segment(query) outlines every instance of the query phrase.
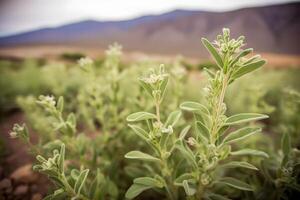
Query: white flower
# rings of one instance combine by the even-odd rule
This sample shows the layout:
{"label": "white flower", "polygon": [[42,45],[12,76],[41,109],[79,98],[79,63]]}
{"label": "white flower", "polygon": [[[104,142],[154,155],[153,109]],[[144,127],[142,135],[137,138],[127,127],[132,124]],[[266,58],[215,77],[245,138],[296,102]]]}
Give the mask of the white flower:
{"label": "white flower", "polygon": [[189,137],[187,142],[190,146],[194,146],[196,144],[196,140],[192,137]]}
{"label": "white flower", "polygon": [[55,98],[52,96],[47,96],[49,95],[45,96],[44,95],[44,99],[45,103],[46,103],[52,106],[55,106],[56,102],[55,103]]}
{"label": "white flower", "polygon": [[162,129],[162,133],[167,133],[172,134],[173,132],[173,128],[170,124],[167,128],[164,128]]}
{"label": "white flower", "polygon": [[10,132],[10,137],[13,138],[17,138],[18,137],[18,133],[16,132]]}
{"label": "white flower", "polygon": [[93,60],[91,58],[87,57],[83,58],[81,58],[78,62],[78,64],[82,67],[89,65],[92,65],[93,64]]}

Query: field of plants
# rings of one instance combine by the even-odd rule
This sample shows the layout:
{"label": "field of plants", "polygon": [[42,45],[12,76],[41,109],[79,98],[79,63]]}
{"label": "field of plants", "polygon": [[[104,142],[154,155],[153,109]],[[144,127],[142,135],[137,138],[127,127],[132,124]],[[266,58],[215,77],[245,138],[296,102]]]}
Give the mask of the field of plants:
{"label": "field of plants", "polygon": [[[0,196],[4,199],[30,199],[43,197],[47,199],[98,200],[131,199],[164,199],[177,200],[186,199],[225,200],[229,199],[262,200],[296,199],[300,191],[300,68],[272,68],[264,58],[256,54],[243,36],[231,39],[229,29],[224,29],[214,42],[203,38],[199,41],[211,56],[213,62],[204,62],[200,60],[198,64],[189,64],[183,57],[179,57],[168,63],[162,63],[155,61],[134,61],[124,63],[122,59],[122,47],[117,44],[111,45],[106,52],[105,57],[93,60],[81,54],[63,54],[61,64],[51,63],[46,60],[29,59],[16,61],[1,59],[0,64],[0,116],[1,120],[0,157],[1,168],[0,175]],[[18,183],[11,174],[16,174],[16,169],[24,159],[30,163],[30,167],[39,178],[31,183],[26,182]],[[22,151],[22,155],[10,156],[18,147]],[[28,189],[22,193],[16,192],[21,184]],[[17,122],[13,127],[11,122]]]}

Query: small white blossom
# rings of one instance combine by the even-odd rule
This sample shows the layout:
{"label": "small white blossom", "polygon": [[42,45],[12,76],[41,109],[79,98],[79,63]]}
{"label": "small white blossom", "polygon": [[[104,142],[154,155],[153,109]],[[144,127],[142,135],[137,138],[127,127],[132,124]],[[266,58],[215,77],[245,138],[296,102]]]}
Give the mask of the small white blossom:
{"label": "small white blossom", "polygon": [[45,96],[44,97],[43,101],[48,104],[52,106],[55,106],[56,102],[55,103],[55,98],[52,96],[47,96],[49,95]]}
{"label": "small white blossom", "polygon": [[194,138],[193,137],[189,137],[187,143],[191,146],[197,145],[196,144],[196,142]]}
{"label": "small white blossom", "polygon": [[91,58],[87,57],[83,58],[81,58],[78,62],[78,64],[82,67],[89,65],[92,65],[93,64],[93,60]]}
{"label": "small white blossom", "polygon": [[173,132],[173,128],[170,124],[167,128],[163,128],[162,131],[163,133],[167,133],[172,134]]}
{"label": "small white blossom", "polygon": [[16,132],[10,132],[10,137],[13,138],[13,139],[18,137],[18,133]]}

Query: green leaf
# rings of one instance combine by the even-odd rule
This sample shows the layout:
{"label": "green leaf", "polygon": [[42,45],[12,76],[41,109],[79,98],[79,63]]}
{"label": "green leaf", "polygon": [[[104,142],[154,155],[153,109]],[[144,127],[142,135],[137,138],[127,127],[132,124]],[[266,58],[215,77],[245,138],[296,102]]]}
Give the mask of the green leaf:
{"label": "green leaf", "polygon": [[185,180],[190,181],[194,181],[194,176],[190,173],[186,173],[182,174],[178,177],[175,179],[174,184],[174,185],[179,186],[183,186],[183,181]]}
{"label": "green leaf", "polygon": [[157,158],[145,153],[138,151],[130,151],[132,152],[128,152],[125,156],[125,158],[131,159],[135,159],[147,161],[159,162],[161,160]]}
{"label": "green leaf", "polygon": [[245,56],[252,52],[254,50],[251,48],[247,49],[246,49],[242,51],[234,58],[230,64],[232,66],[236,64],[239,60],[240,58]]}
{"label": "green leaf", "polygon": [[260,58],[262,57],[260,55],[256,55],[250,58],[245,62],[244,61],[244,65],[251,63],[258,60],[258,59],[262,60]]}
{"label": "green leaf", "polygon": [[206,142],[210,141],[210,134],[208,129],[202,122],[198,121],[196,121],[196,127],[198,131],[197,130],[198,134],[198,135],[201,139],[201,141],[205,142],[206,140]]}
{"label": "green leaf", "polygon": [[281,141],[281,147],[284,155],[287,156],[290,154],[291,150],[291,145],[290,138],[289,134],[285,133],[286,134],[283,134]]}
{"label": "green leaf", "polygon": [[203,44],[215,60],[220,69],[224,68],[223,67],[223,62],[221,57],[217,50],[206,38],[203,38],[201,39]]}
{"label": "green leaf", "polygon": [[156,179],[149,177],[140,177],[135,179],[134,178],[134,183],[137,184],[145,185],[146,186],[157,187],[162,188],[163,186],[163,184],[162,184]]}
{"label": "green leaf", "polygon": [[65,153],[65,146],[63,143],[61,146],[59,158],[58,163],[60,172],[63,173],[64,171],[64,167]]}
{"label": "green leaf", "polygon": [[152,90],[151,86],[148,84],[141,80],[140,79],[140,83],[141,85],[148,94],[152,97],[153,97]]}
{"label": "green leaf", "polygon": [[89,169],[86,169],[81,171],[79,176],[77,180],[76,181],[74,188],[74,189],[76,193],[76,194],[80,194],[80,192],[85,182],[89,172]]}
{"label": "green leaf", "polygon": [[225,125],[234,125],[247,122],[259,120],[268,118],[268,116],[266,115],[254,113],[240,113],[242,114],[237,114],[229,117],[225,122]]}
{"label": "green leaf", "polygon": [[168,82],[168,77],[165,77],[163,81],[160,86],[161,94],[161,98],[162,100],[165,94],[166,90],[166,89]]}
{"label": "green leaf", "polygon": [[233,132],[228,134],[223,140],[222,143],[227,144],[238,141],[239,140],[243,139],[256,133],[262,130],[260,129],[262,128],[256,128],[248,127],[244,127],[246,128],[242,128],[237,130]]}
{"label": "green leaf", "polygon": [[60,96],[57,103],[57,108],[61,114],[63,112],[64,102],[64,100],[62,96]]}
{"label": "green leaf", "polygon": [[184,102],[180,105],[180,109],[191,112],[199,114],[202,114],[209,115],[209,112],[207,108],[203,105],[199,103],[190,101],[186,101],[188,102]]}
{"label": "green leaf", "polygon": [[259,60],[252,62],[242,66],[235,72],[233,73],[232,78],[235,79],[236,79],[257,69],[264,65],[267,62],[264,60]]}
{"label": "green leaf", "polygon": [[170,125],[173,127],[178,121],[179,120],[181,115],[181,111],[173,111],[168,117],[168,118],[165,124],[165,127],[168,127]]}
{"label": "green leaf", "polygon": [[183,140],[187,134],[190,129],[190,127],[192,126],[188,125],[180,132],[179,139],[179,140]]}
{"label": "green leaf", "polygon": [[250,169],[254,170],[258,170],[258,168],[257,168],[253,165],[247,162],[233,161],[230,162],[222,165],[219,167],[226,168],[234,168],[238,167]]}
{"label": "green leaf", "polygon": [[192,164],[195,169],[197,168],[197,164],[195,160],[195,158],[192,152],[186,149],[187,148],[189,147],[185,147],[184,143],[180,140],[179,139],[176,143],[176,145],[175,145],[177,149],[181,152],[182,155],[183,153],[183,157]]}
{"label": "green leaf", "polygon": [[185,191],[185,192],[188,196],[192,196],[196,193],[196,189],[190,186],[187,180],[184,180],[183,183],[183,187]]}
{"label": "green leaf", "polygon": [[229,154],[236,156],[243,156],[247,155],[252,156],[259,156],[267,158],[269,158],[268,154],[262,151],[257,150],[253,149],[243,149],[241,150],[232,152]]}
{"label": "green leaf", "polygon": [[253,191],[253,189],[250,185],[246,183],[231,177],[224,177],[217,181],[217,183],[222,183],[237,189],[242,190],[249,191]]}
{"label": "green leaf", "polygon": [[129,124],[128,126],[135,132],[133,133],[135,133],[140,137],[146,141],[148,140],[148,133],[143,129],[138,126]]}
{"label": "green leaf", "polygon": [[134,198],[144,191],[149,189],[153,187],[139,184],[133,184],[127,191],[125,195],[126,198],[128,199],[132,199]]}
{"label": "green leaf", "polygon": [[137,112],[132,114],[131,114],[127,117],[127,121],[129,122],[133,122],[145,120],[152,119],[156,119],[156,115],[152,114],[153,113],[143,112]]}

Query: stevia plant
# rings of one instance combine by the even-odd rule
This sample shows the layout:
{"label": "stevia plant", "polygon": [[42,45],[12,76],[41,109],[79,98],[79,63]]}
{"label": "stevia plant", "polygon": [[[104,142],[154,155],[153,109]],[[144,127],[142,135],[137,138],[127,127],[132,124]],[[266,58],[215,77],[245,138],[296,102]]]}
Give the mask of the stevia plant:
{"label": "stevia plant", "polygon": [[223,35],[218,35],[216,40],[213,44],[203,37],[202,42],[217,64],[219,68],[216,72],[206,70],[210,77],[208,86],[205,89],[206,94],[207,106],[196,102],[184,102],[179,107],[184,111],[192,112],[194,116],[195,130],[194,134],[187,141],[181,141],[178,145],[179,150],[185,155],[187,160],[192,164],[190,171],[184,174],[180,175],[177,179],[178,184],[184,188],[187,195],[197,199],[206,198],[227,198],[213,190],[220,184],[230,186],[237,189],[247,191],[253,191],[254,188],[241,180],[226,175],[226,168],[245,168],[251,170],[257,170],[257,168],[251,164],[243,161],[235,161],[234,157],[245,155],[263,156],[267,157],[266,153],[255,149],[244,149],[233,151],[232,145],[235,143],[261,131],[261,129],[252,125],[248,126],[239,126],[246,123],[267,118],[269,116],[255,113],[242,113],[227,117],[226,114],[226,106],[224,99],[228,86],[237,79],[257,69],[266,63],[258,55],[248,58],[245,57],[254,50],[250,48],[246,49],[241,49],[244,45],[244,37],[241,36],[237,39],[231,39],[229,29],[223,29]]}
{"label": "stevia plant", "polygon": [[[130,199],[134,198],[142,192],[151,188],[163,190],[165,191],[169,199],[177,199],[177,188],[173,186],[174,178],[174,171],[175,165],[172,155],[175,148],[175,141],[177,137],[174,132],[175,126],[181,115],[180,111],[171,112],[166,120],[162,120],[161,115],[160,106],[164,98],[169,78],[169,74],[166,73],[162,64],[157,71],[152,69],[148,76],[140,78],[140,83],[148,94],[153,99],[154,113],[144,111],[133,113],[127,117],[127,121],[130,123],[129,126],[143,141],[149,145],[153,153],[152,155],[137,150],[129,152],[125,155],[126,158],[140,160],[150,163],[145,167],[149,172],[149,176],[134,178],[134,183],[128,190],[125,197]],[[189,126],[184,129],[182,134],[185,134],[189,130]],[[142,125],[148,124],[146,129],[142,126],[137,125],[134,123],[139,123]]]}
{"label": "stevia plant", "polygon": [[[232,151],[232,145],[237,142],[261,131],[262,129],[253,125],[247,126],[243,124],[269,118],[266,115],[254,113],[242,113],[228,117],[225,115],[226,109],[226,105],[224,99],[228,86],[237,79],[257,69],[266,63],[258,55],[248,58],[245,57],[253,51],[252,49],[241,49],[244,45],[244,37],[242,36],[237,39],[230,39],[230,34],[229,29],[223,29],[223,35],[218,35],[217,39],[213,44],[203,37],[202,42],[214,59],[219,67],[218,71],[214,72],[206,69],[210,77],[208,86],[205,88],[206,94],[207,106],[196,102],[184,102],[179,107],[184,111],[191,112],[194,117],[194,124],[195,130],[191,136],[186,141],[185,136],[187,135],[189,127],[184,128],[181,134],[175,134],[173,128],[181,114],[177,111],[170,114],[169,118],[163,123],[160,118],[160,111],[159,106],[164,95],[168,76],[161,70],[157,73],[153,73],[147,78],[141,79],[141,83],[149,95],[153,97],[156,113],[141,112],[130,114],[127,119],[133,131],[151,147],[153,151],[151,155],[138,151],[133,151],[126,154],[125,157],[131,159],[136,159],[151,162],[155,165],[146,165],[152,173],[151,177],[141,177],[134,179],[133,185],[128,189],[126,197],[131,199],[135,197],[145,190],[152,188],[164,188],[169,199],[181,198],[177,195],[178,187],[182,187],[188,199],[227,199],[226,195],[218,194],[218,185],[226,185],[244,191],[253,191],[255,188],[241,180],[226,175],[226,169],[235,168],[244,168],[250,170],[257,170],[257,167],[247,162],[233,160],[236,157],[248,155],[268,157],[267,153],[254,149],[244,149]],[[147,130],[131,123],[144,122],[148,126]],[[180,162],[173,158],[184,157],[187,162]],[[174,180],[174,176],[178,177]]]}
{"label": "stevia plant", "polygon": [[[45,139],[41,133],[38,144],[32,144],[29,132],[25,125],[15,125],[11,134],[11,138],[19,138],[27,144],[40,163],[33,166],[34,169],[48,176],[56,187],[54,192],[46,197],[46,199],[106,199],[104,198],[116,199],[118,195],[118,190],[109,177],[103,175],[103,172],[107,164],[98,158],[101,156],[97,150],[97,143],[99,142],[99,138],[93,139],[77,132],[75,115],[71,113],[66,116],[63,112],[64,106],[64,101],[62,97],[60,97],[57,102],[53,96],[40,96],[36,103],[42,107],[47,116],[44,120],[48,120],[48,124],[53,135],[54,136]],[[69,153],[65,156],[66,151]]]}

